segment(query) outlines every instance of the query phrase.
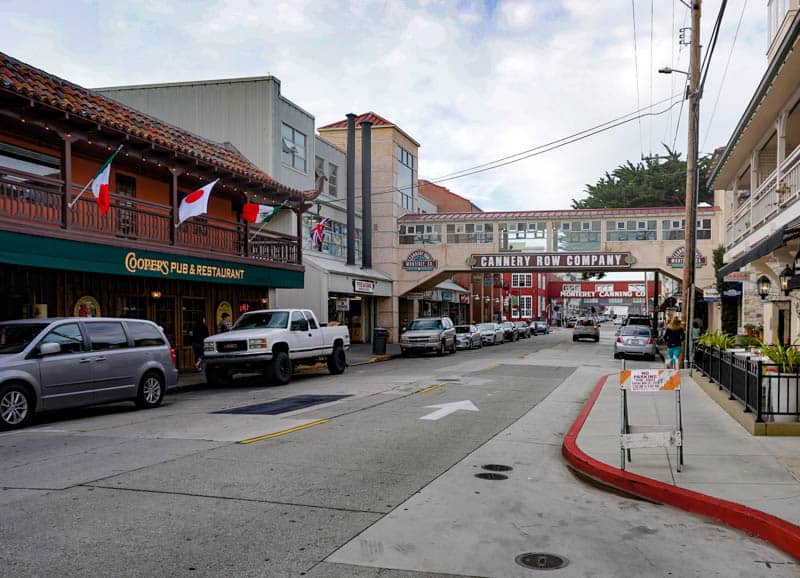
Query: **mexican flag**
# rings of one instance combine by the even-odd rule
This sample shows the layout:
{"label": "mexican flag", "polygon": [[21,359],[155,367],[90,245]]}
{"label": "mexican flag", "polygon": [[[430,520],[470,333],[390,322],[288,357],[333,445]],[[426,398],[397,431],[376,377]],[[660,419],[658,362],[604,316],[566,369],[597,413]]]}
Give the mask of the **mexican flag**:
{"label": "mexican flag", "polygon": [[111,165],[112,162],[122,148],[122,144],[117,149],[99,170],[92,180],[91,185],[91,190],[94,195],[100,211],[101,215],[106,215],[109,209],[110,205],[109,185]]}
{"label": "mexican flag", "polygon": [[268,205],[262,205],[254,203],[245,203],[242,210],[242,218],[246,221],[252,223],[267,223],[282,209],[283,205],[274,206]]}

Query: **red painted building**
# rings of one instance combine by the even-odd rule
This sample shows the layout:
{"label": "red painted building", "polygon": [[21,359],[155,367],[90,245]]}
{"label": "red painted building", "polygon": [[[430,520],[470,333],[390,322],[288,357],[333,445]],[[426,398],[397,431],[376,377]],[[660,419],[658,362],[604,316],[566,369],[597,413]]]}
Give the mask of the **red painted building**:
{"label": "red painted building", "polygon": [[[548,289],[549,297],[552,303],[559,306],[559,310],[571,313],[590,313],[593,307],[596,313],[615,310],[619,313],[622,308],[626,308],[625,314],[646,313],[653,311],[654,285],[653,280],[607,281],[602,280],[590,281],[568,281],[558,280],[550,283]],[[659,300],[663,299],[663,286],[659,282]]]}

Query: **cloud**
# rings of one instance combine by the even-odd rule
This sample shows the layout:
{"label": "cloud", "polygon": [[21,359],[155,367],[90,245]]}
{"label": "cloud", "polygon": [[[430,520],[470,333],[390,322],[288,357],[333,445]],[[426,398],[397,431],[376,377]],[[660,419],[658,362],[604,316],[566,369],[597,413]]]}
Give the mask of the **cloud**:
{"label": "cloud", "polygon": [[[306,0],[264,2],[241,0],[91,2],[73,3],[11,0],[4,3],[5,18],[0,23],[4,52],[86,87],[275,74],[281,80],[282,94],[316,116],[318,126],[343,118],[346,113],[373,110],[396,123],[420,142],[420,177],[433,178],[537,146],[629,112],[663,98],[683,89],[683,75],[659,76],[655,70],[665,65],[686,70],[689,51],[677,47],[677,29],[684,25],[686,9],[679,3],[655,3],[651,59],[649,4],[637,2],[638,94],[637,100],[631,4],[626,0],[497,1],[401,2],[374,0],[341,4]],[[605,171],[646,154],[662,152],[661,142],[673,143],[678,108],[669,114],[642,120],[504,168],[442,183],[490,210],[565,208]],[[719,85],[741,5],[729,6],[701,106],[701,127],[705,132],[717,93],[722,93],[709,133],[700,135],[707,151],[725,144],[766,67],[765,12],[759,2],[748,5],[725,86]],[[707,41],[720,0],[704,1],[703,44]],[[685,151],[685,107],[675,146]]]}

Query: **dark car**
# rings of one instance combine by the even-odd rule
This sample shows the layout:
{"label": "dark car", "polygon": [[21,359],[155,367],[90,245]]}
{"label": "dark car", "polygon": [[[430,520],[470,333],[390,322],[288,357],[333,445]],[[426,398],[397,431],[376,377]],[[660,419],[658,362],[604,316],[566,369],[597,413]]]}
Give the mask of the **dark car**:
{"label": "dark car", "polygon": [[645,326],[652,328],[652,317],[644,315],[629,315],[624,322],[624,326],[637,325]]}
{"label": "dark car", "polygon": [[518,321],[513,323],[517,329],[519,338],[528,338],[532,336],[532,331],[530,326],[527,322],[523,321]]}
{"label": "dark car", "polygon": [[519,339],[519,335],[518,330],[514,323],[509,321],[506,321],[501,324],[504,332],[505,340],[510,341],[516,341]]}
{"label": "dark car", "polygon": [[541,321],[533,321],[530,326],[531,330],[534,335],[542,334],[546,334],[550,331],[547,323],[548,322],[539,320]]}

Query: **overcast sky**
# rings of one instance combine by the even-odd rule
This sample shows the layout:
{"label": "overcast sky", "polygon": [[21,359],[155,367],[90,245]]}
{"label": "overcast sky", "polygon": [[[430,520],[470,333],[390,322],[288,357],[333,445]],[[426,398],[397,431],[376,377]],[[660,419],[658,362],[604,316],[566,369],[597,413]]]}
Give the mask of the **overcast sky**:
{"label": "overcast sky", "polygon": [[[85,87],[195,80],[273,74],[281,80],[283,95],[316,116],[317,127],[369,109],[391,120],[420,142],[419,177],[432,179],[543,144],[681,93],[685,76],[657,74],[660,66],[688,69],[688,48],[678,46],[678,28],[689,26],[688,11],[679,0],[501,0],[444,2],[387,0],[344,3],[313,0],[102,0],[1,0],[0,5],[0,51]],[[570,199],[583,196],[584,187],[621,163],[664,151],[660,143],[675,141],[678,105],[669,114],[642,120],[515,164],[442,184],[489,210],[570,208]],[[701,106],[701,152],[708,152],[726,143],[766,67],[766,1],[729,1]],[[703,45],[707,42],[720,0],[703,1]],[[721,79],[743,8],[744,16],[724,86]],[[686,108],[677,133],[677,149],[686,151]],[[718,95],[719,101],[712,123],[708,123]],[[632,3],[636,13],[636,54]],[[635,62],[638,58],[638,98]]]}

